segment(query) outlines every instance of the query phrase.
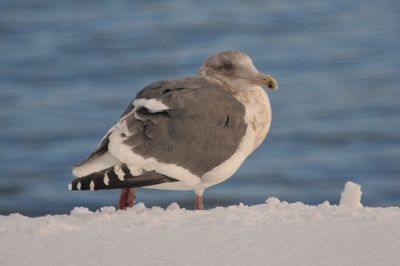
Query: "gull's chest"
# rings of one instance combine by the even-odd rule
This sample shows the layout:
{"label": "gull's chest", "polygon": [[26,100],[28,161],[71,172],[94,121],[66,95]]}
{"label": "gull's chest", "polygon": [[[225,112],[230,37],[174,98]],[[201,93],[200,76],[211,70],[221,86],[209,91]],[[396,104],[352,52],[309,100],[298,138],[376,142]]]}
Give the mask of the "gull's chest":
{"label": "gull's chest", "polygon": [[269,99],[267,95],[263,89],[259,87],[255,87],[255,88],[238,96],[239,101],[240,101],[244,104],[246,109],[245,116],[245,120],[248,127],[248,137],[253,140],[248,142],[253,145],[251,152],[255,149],[262,143],[266,136],[269,130],[271,123],[272,116],[271,112],[271,108]]}
{"label": "gull's chest", "polygon": [[241,140],[235,153],[227,160],[202,176],[202,183],[198,186],[203,188],[223,181],[233,175],[234,173],[248,156],[263,142],[269,130],[271,121],[271,109],[268,97],[262,88],[256,87],[251,90],[249,90],[244,93],[239,94],[234,96],[245,106],[245,114],[244,119],[247,126],[245,134]]}

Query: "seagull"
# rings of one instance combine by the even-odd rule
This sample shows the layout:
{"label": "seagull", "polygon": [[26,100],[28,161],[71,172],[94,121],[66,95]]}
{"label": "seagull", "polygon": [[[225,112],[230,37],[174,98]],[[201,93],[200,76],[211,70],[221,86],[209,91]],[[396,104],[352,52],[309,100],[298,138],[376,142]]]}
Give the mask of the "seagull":
{"label": "seagull", "polygon": [[119,200],[119,209],[125,209],[133,206],[135,199],[135,187],[168,190],[195,191],[195,210],[204,210],[203,196],[205,189],[222,182],[231,177],[245,160],[263,141],[267,135],[271,124],[271,106],[265,88],[278,90],[277,80],[270,75],[259,72],[248,55],[238,51],[225,51],[209,58],[201,67],[197,75],[175,80],[164,80],[155,82],[143,88],[125,110],[116,124],[110,128],[92,153],[84,160],[75,165],[72,172],[76,178],[69,184],[69,190],[81,190],[122,189]]}

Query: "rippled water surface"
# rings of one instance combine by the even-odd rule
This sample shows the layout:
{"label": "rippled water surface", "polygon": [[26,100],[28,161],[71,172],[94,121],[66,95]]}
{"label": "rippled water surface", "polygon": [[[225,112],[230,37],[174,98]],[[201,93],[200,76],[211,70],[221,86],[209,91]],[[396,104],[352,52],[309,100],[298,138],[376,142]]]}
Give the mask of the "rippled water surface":
{"label": "rippled water surface", "polygon": [[[29,215],[67,212],[74,206],[87,206],[91,208],[115,204],[119,191],[91,192],[69,192],[66,187],[71,178],[71,166],[86,156],[117,118],[139,89],[155,80],[176,78],[194,74],[205,59],[216,52],[232,49],[248,52],[260,70],[273,74],[280,82],[280,91],[270,93],[273,110],[273,123],[268,139],[244,164],[230,180],[206,191],[206,205],[210,207],[243,202],[247,204],[261,203],[269,196],[276,196],[284,200],[318,203],[326,199],[336,204],[346,179],[356,181],[363,186],[365,204],[372,206],[400,205],[400,3],[396,0],[370,1],[305,1],[200,1],[193,3],[186,1],[98,1],[2,0],[0,7],[0,213],[18,212]],[[142,190],[138,194],[139,199],[149,205],[165,206],[174,201],[190,209],[193,203],[193,193]]]}

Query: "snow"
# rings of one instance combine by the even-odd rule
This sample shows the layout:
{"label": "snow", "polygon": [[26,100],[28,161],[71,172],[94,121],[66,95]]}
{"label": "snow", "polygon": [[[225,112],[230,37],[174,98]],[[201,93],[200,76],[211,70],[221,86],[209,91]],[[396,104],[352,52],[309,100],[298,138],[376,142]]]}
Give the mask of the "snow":
{"label": "snow", "polygon": [[361,190],[361,186],[355,183],[349,181],[345,184],[345,188],[343,192],[341,194],[340,202],[340,206],[346,206],[352,208],[358,207],[362,207],[361,198],[362,193]]}
{"label": "snow", "polygon": [[31,218],[16,214],[0,217],[0,265],[230,265],[400,265],[400,207],[378,208],[363,207],[361,203],[361,186],[348,182],[345,187],[339,206],[324,202],[316,206],[310,206],[299,202],[290,203],[274,198],[268,198],[264,204],[250,206],[240,205],[201,211],[184,210],[174,202],[165,209],[157,207],[147,208],[141,203],[126,211],[119,211],[112,207],[104,207],[94,213],[83,207],[75,207],[69,215],[59,215]]}

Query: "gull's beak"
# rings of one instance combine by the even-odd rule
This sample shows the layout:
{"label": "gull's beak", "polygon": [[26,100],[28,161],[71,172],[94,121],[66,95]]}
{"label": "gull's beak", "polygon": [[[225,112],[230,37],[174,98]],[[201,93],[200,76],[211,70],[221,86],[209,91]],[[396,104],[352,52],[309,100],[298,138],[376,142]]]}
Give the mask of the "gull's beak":
{"label": "gull's beak", "polygon": [[260,86],[267,87],[272,90],[278,90],[278,83],[275,78],[270,75],[265,74],[260,72],[258,72],[257,76],[257,80]]}

